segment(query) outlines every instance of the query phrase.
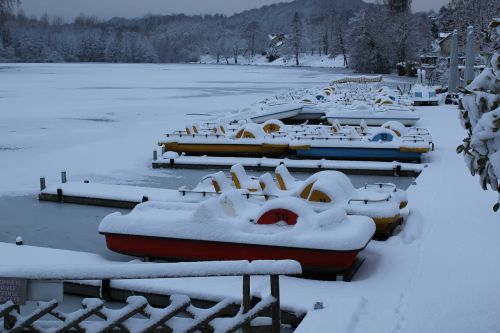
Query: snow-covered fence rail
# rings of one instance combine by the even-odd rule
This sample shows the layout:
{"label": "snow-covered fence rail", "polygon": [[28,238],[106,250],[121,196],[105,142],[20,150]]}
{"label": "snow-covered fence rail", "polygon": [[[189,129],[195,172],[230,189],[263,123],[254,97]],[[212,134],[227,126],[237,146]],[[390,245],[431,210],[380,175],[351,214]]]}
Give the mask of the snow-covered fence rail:
{"label": "snow-covered fence rail", "polygon": [[[81,302],[83,308],[71,313],[64,313],[57,310],[58,302],[54,300],[49,302],[38,302],[35,310],[27,315],[19,313],[19,307],[10,300],[0,305],[0,319],[3,323],[3,332],[143,332],[193,332],[197,331],[234,332],[242,328],[244,332],[250,332],[254,319],[270,312],[271,332],[280,332],[281,322],[279,275],[298,275],[302,271],[299,262],[289,260],[278,261],[238,261],[216,262],[174,263],[161,264],[151,263],[99,265],[88,266],[68,265],[38,265],[22,266],[8,265],[0,266],[0,277],[5,278],[24,279],[30,281],[101,280],[101,296],[109,295],[110,279],[138,279],[229,276],[243,276],[241,308],[235,316],[227,317],[226,310],[236,305],[236,300],[225,299],[209,308],[201,308],[195,307],[188,296],[171,295],[167,308],[153,308],[143,296],[132,296],[127,299],[127,304],[122,308],[117,310],[107,309],[101,299],[85,299]],[[250,279],[251,275],[270,275],[270,295],[263,298],[252,307],[250,288]]]}

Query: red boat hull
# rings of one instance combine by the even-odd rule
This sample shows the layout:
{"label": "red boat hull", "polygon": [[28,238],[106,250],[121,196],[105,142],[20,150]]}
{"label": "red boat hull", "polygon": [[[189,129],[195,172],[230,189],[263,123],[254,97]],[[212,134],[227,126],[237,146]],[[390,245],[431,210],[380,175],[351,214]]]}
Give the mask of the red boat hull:
{"label": "red boat hull", "polygon": [[179,261],[244,260],[269,260],[292,259],[300,262],[305,272],[339,272],[350,268],[356,260],[357,255],[362,249],[343,251],[312,249],[262,245],[185,239],[104,233],[108,249],[117,252],[129,255]]}

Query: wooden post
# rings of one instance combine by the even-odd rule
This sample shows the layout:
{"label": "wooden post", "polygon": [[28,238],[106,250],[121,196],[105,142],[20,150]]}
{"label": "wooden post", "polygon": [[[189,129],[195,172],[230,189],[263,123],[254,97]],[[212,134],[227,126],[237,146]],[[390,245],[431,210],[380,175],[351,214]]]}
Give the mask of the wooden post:
{"label": "wooden post", "polygon": [[170,167],[172,167],[173,168],[175,164],[175,160],[171,158],[169,162],[170,162]]}
{"label": "wooden post", "polygon": [[40,191],[42,191],[46,188],[46,184],[45,177],[41,177],[40,180]]}
{"label": "wooden post", "polygon": [[61,181],[62,183],[66,183],[67,182],[67,178],[66,171],[62,171],[61,174]]}
{"label": "wooden post", "polygon": [[154,150],[153,153],[153,161],[157,161],[157,150]]}
{"label": "wooden post", "polygon": [[279,333],[281,328],[281,323],[280,302],[279,279],[279,275],[271,275],[270,278],[271,290],[271,294],[277,301],[272,305],[271,309],[272,323],[272,328],[271,333]]}
{"label": "wooden post", "polygon": [[[3,316],[4,323],[4,329],[7,330],[11,330],[15,326],[17,319],[16,321],[16,317],[15,317],[9,313],[8,313]],[[14,310],[11,311],[17,311],[19,314],[20,312],[20,307],[18,306],[16,306]]]}
{"label": "wooden post", "polygon": [[105,301],[109,301],[110,299],[111,288],[110,285],[110,280],[109,280],[106,279],[101,281],[100,296],[101,299]]}
{"label": "wooden post", "polygon": [[[248,312],[250,310],[251,306],[250,284],[250,276],[248,275],[243,275],[243,289],[242,308],[243,314]],[[247,333],[251,332],[251,327],[250,322],[244,326],[243,329],[243,333]]]}
{"label": "wooden post", "polygon": [[57,191],[58,200],[59,202],[63,202],[63,192],[62,188],[58,188]]}

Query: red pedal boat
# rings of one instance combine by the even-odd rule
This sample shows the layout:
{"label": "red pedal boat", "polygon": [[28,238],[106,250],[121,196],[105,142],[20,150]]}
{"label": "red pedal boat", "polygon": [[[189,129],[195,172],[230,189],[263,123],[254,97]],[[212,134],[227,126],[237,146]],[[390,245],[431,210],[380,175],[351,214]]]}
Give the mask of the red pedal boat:
{"label": "red pedal boat", "polygon": [[99,232],[106,237],[107,247],[112,251],[135,256],[178,261],[229,260],[292,259],[299,261],[305,273],[338,273],[351,269],[356,263],[358,253],[365,248],[375,232],[375,225],[372,219],[362,216],[347,216],[343,209],[332,209],[319,213],[314,212],[306,202],[296,198],[279,198],[261,205],[242,196],[236,191],[230,191],[217,198],[212,198],[198,204],[182,203],[147,202],[139,205],[128,214],[114,213],[104,218],[99,227]]}

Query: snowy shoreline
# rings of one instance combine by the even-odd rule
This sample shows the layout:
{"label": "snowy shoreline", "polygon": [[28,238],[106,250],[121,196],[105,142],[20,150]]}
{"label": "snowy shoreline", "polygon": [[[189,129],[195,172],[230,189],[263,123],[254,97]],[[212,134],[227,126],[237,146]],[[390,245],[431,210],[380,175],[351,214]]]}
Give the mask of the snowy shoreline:
{"label": "snowy shoreline", "polygon": [[[189,114],[206,113],[212,117],[234,108],[242,107],[279,90],[306,86],[315,87],[340,75],[305,69],[281,71],[272,67],[218,66],[192,67],[188,65],[164,65],[167,71],[159,72],[158,66],[80,65],[22,65],[18,71],[0,71],[5,80],[0,83],[1,126],[0,137],[3,146],[20,150],[0,150],[0,195],[11,193],[35,193],[39,176],[50,175],[48,182],[53,183],[61,169],[68,169],[76,180],[91,175],[107,178],[138,180],[155,173],[149,166],[152,147],[158,135],[203,117]],[[362,254],[367,260],[352,283],[317,281],[288,277],[282,278],[282,304],[287,308],[310,312],[315,321],[302,332],[321,332],[326,329],[342,332],[371,332],[375,326],[379,332],[495,332],[500,325],[498,310],[500,268],[493,265],[500,250],[498,216],[491,209],[497,193],[482,191],[464,165],[462,156],[456,154],[455,149],[462,141],[465,131],[461,128],[455,106],[417,107],[422,119],[418,126],[429,127],[438,148],[428,156],[429,165],[408,190],[410,214],[401,232],[385,242],[372,241]],[[177,291],[181,293],[239,296],[241,280],[236,278],[205,278],[201,279],[172,279],[148,282],[145,288]],[[269,290],[260,277],[252,280],[252,295],[267,295]],[[10,250],[0,252],[0,264],[11,254]],[[313,303],[324,302],[325,310],[313,310]],[[26,99],[26,85],[29,81],[30,97]],[[0,212],[1,224],[9,226]],[[67,220],[68,230],[73,227]]]}

